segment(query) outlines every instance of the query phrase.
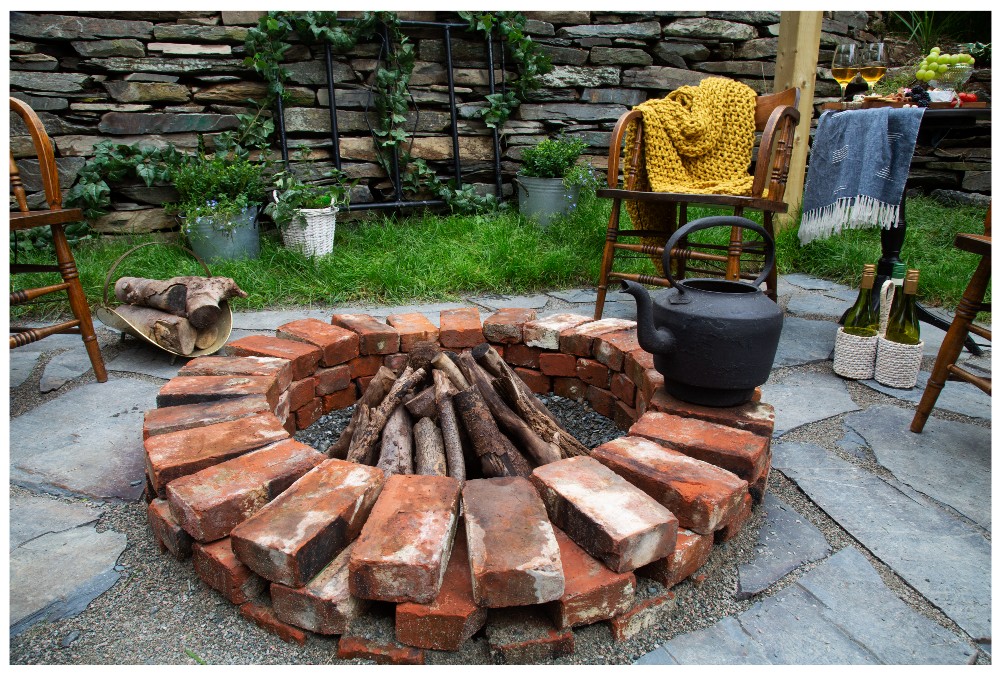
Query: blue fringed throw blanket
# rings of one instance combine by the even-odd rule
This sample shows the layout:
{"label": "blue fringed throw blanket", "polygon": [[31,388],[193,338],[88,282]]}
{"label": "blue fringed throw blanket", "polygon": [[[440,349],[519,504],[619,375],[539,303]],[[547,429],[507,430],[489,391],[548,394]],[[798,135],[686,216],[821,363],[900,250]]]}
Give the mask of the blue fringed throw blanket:
{"label": "blue fringed throw blanket", "polygon": [[898,225],[900,205],[924,108],[891,108],[883,108],[830,112],[821,115],[809,161],[808,173],[803,200],[803,213],[799,230],[799,239],[803,245],[814,239],[827,237],[846,228],[855,228],[872,225],[888,229]]}

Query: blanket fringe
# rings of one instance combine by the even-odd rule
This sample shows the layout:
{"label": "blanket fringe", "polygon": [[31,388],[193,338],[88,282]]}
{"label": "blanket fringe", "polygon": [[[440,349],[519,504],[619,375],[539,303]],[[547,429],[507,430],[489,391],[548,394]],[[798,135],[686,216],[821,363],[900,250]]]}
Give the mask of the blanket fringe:
{"label": "blanket fringe", "polygon": [[899,220],[899,206],[886,203],[866,195],[860,195],[855,197],[837,199],[833,204],[803,213],[798,233],[801,244],[805,245],[815,239],[828,237],[832,234],[838,234],[844,229],[855,229],[871,225],[875,225],[885,229],[897,227]]}

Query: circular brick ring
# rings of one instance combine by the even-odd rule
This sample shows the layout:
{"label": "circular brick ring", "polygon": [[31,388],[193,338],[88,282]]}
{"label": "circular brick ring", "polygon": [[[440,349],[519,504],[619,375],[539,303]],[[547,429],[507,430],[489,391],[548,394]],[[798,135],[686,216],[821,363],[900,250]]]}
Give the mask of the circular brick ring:
{"label": "circular brick ring", "polygon": [[[254,334],[227,344],[226,355],[192,359],[159,391],[156,409],[146,412],[144,430],[149,524],[161,548],[182,560],[191,558],[198,577],[239,607],[244,616],[287,641],[304,643],[309,633],[339,636],[337,656],[397,663],[424,663],[424,649],[455,650],[486,624],[491,650],[505,662],[536,662],[573,652],[573,627],[608,620],[616,641],[632,637],[665,611],[672,592],[638,599],[636,575],[653,579],[668,590],[705,564],[714,544],[731,539],[749,519],[753,505],[762,500],[769,470],[774,408],[758,401],[722,409],[683,403],[666,394],[649,355],[638,346],[634,321],[563,314],[537,319],[533,310],[503,309],[481,322],[477,308],[442,310],[439,329],[420,313],[389,315],[385,324],[367,315],[333,315],[330,323],[305,318],[279,326],[275,337]],[[290,437],[328,412],[352,405],[382,364],[398,371],[415,343],[430,340],[458,352],[489,341],[532,390],[585,401],[629,434],[592,450],[591,456],[566,459],[536,468],[530,478],[473,479],[463,485],[448,477],[385,475],[379,469],[331,458]],[[364,630],[367,600],[395,601],[395,641],[378,640]]]}

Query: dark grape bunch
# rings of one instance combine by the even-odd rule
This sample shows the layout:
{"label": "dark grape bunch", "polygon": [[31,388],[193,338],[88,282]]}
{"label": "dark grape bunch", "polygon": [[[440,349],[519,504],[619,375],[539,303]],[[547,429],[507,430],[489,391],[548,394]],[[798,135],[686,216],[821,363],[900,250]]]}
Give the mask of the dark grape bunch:
{"label": "dark grape bunch", "polygon": [[928,92],[921,85],[916,85],[909,89],[909,97],[913,102],[915,104],[920,107],[927,107],[930,103],[930,97]]}

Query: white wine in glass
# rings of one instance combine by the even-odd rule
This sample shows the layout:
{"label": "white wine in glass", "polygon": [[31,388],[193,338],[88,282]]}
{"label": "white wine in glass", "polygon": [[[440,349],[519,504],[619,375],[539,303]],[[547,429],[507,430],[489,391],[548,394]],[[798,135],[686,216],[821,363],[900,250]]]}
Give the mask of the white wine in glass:
{"label": "white wine in glass", "polygon": [[872,43],[866,46],[861,63],[860,73],[871,91],[875,83],[881,79],[885,74],[888,65],[884,43]]}
{"label": "white wine in glass", "polygon": [[831,70],[832,77],[840,84],[843,98],[846,93],[846,86],[850,82],[857,76],[860,70],[859,65],[859,55],[856,45],[852,44],[841,44],[836,46],[832,61]]}

